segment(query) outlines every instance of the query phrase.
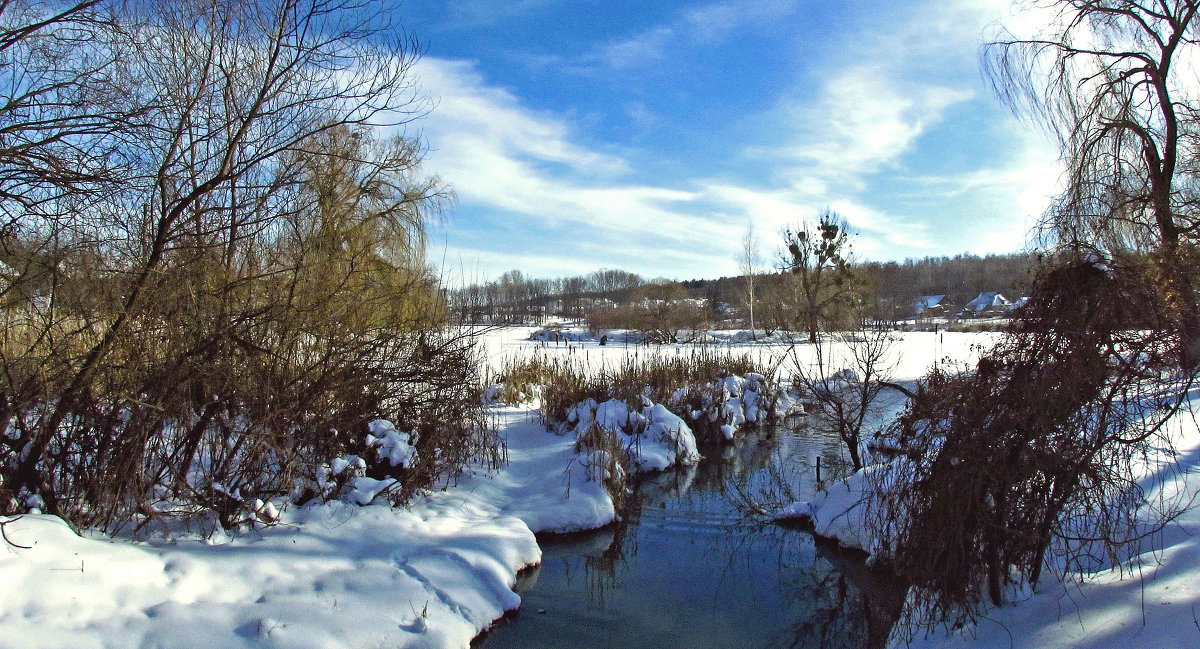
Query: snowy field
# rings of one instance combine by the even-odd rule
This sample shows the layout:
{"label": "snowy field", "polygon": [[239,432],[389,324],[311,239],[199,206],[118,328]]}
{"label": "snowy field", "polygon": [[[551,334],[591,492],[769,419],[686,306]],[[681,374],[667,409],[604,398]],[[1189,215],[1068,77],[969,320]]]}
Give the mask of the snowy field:
{"label": "snowy field", "polygon": [[[654,345],[646,346],[623,342],[616,338],[602,346],[592,337],[583,332],[575,332],[571,337],[585,337],[585,340],[531,341],[530,336],[540,330],[536,327],[507,327],[490,331],[483,337],[484,351],[489,366],[497,370],[504,359],[526,354],[534,350],[550,355],[581,357],[591,367],[614,366],[630,354],[689,354],[689,345]],[[946,359],[968,361],[978,356],[973,348],[987,344],[997,337],[995,333],[931,332],[906,332],[894,334],[896,341],[893,351],[893,380],[907,383],[924,375],[929,367]],[[707,336],[709,344],[738,353],[749,353],[765,364],[776,365],[788,355],[789,345],[778,335],[760,342],[749,343],[744,332],[726,332],[716,331]],[[805,342],[794,347],[802,363],[812,359],[812,347]],[[779,369],[786,375],[791,361],[784,359]]]}
{"label": "snowy field", "polygon": [[[7,541],[0,544],[0,648],[179,647],[229,648],[252,647],[466,647],[473,636],[520,602],[512,589],[517,571],[541,559],[534,532],[579,530],[601,526],[615,517],[610,498],[598,484],[587,481],[570,439],[545,432],[535,412],[522,406],[497,409],[497,425],[508,444],[509,464],[500,472],[468,474],[455,486],[420,499],[404,510],[335,502],[285,510],[276,526],[232,533],[176,530],[136,542],[92,533],[79,537],[58,519],[42,515],[0,518]],[[952,638],[924,641],[926,647],[1200,647],[1200,517],[1193,511],[1166,532],[1164,551],[1144,558],[1140,578],[1120,580],[1107,573],[1067,586],[1047,584],[1025,601],[993,612],[977,627]],[[555,344],[527,341],[532,329],[510,328],[489,332],[484,339],[487,362],[496,369],[504,358],[539,350],[551,354],[581,354],[590,366],[619,362],[626,353],[647,353],[644,347],[586,340]],[[969,359],[990,334],[912,332],[899,338],[893,381],[911,382],[944,358]],[[1193,420],[1180,429],[1183,468],[1193,477],[1200,469],[1200,438]],[[769,360],[783,356],[782,344],[734,345]]]}

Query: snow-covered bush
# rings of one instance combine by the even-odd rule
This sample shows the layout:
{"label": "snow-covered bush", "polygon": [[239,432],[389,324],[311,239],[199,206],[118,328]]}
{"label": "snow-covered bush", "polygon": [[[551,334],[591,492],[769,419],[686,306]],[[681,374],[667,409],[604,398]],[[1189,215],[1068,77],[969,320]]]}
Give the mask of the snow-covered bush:
{"label": "snow-covered bush", "polygon": [[[591,448],[601,447],[610,451],[614,449],[623,456],[626,465],[631,472],[660,471],[678,465],[693,465],[701,459],[694,435],[684,421],[661,404],[654,403],[644,396],[641,409],[632,409],[622,400],[612,399],[599,404],[590,399],[577,405],[567,423],[574,423],[572,430],[580,447]],[[595,441],[598,436],[607,438],[601,442]]]}
{"label": "snow-covered bush", "polygon": [[366,440],[366,445],[369,449],[374,451],[381,464],[385,464],[396,470],[408,469],[415,465],[417,457],[417,451],[414,445],[416,441],[416,434],[401,432],[390,421],[381,419],[373,421],[368,424],[369,434]]}
{"label": "snow-covered bush", "polygon": [[601,403],[588,399],[576,405],[560,427],[574,435],[579,460],[588,470],[588,478],[603,483],[613,499],[614,505],[619,511],[625,499],[626,479],[633,474],[664,470],[677,466],[692,466],[702,459],[692,432],[683,420],[661,404],[655,404],[643,395],[641,408],[630,408],[623,400],[611,399]]}
{"label": "snow-covered bush", "polygon": [[575,436],[581,460],[608,481],[616,502],[623,498],[624,478],[633,473],[693,464],[700,460],[700,445],[728,441],[743,427],[773,423],[798,403],[774,384],[768,375],[756,372],[751,358],[703,346],[676,353],[652,352],[629,356],[614,367],[590,368],[577,357],[538,356],[506,362],[499,375],[503,382],[500,392],[515,395],[537,392],[541,398],[541,415],[548,428]]}
{"label": "snow-covered bush", "polygon": [[701,443],[731,442],[742,429],[774,424],[801,407],[797,396],[784,387],[775,385],[763,374],[748,372],[743,376],[731,374],[707,382],[690,384],[676,391],[666,402],[671,409],[686,418]]}
{"label": "snow-covered bush", "polygon": [[[548,426],[567,421],[577,404],[591,398],[599,403],[615,398],[639,408],[643,396],[664,405],[685,419],[701,443],[714,443],[725,436],[720,426],[731,425],[734,430],[742,426],[766,423],[775,419],[778,404],[791,404],[791,399],[780,399],[782,392],[775,387],[769,376],[755,372],[755,362],[749,357],[700,345],[680,353],[649,352],[641,355],[630,355],[614,367],[587,368],[582,361],[570,358],[554,358],[543,362],[542,415]],[[725,409],[730,398],[738,399],[737,404]]]}
{"label": "snow-covered bush", "polygon": [[746,377],[732,376],[676,390],[667,403],[656,403],[647,394],[654,392],[648,389],[636,399],[637,407],[632,407],[624,400],[613,398],[600,402],[590,397],[568,408],[564,421],[554,424],[559,430],[574,435],[580,452],[585,454],[600,450],[621,461],[621,474],[663,470],[676,466],[689,466],[702,459],[696,434],[685,418],[698,422],[709,430],[720,431],[721,436],[708,440],[713,443],[731,439],[740,426],[770,421],[779,414],[761,403],[761,395],[769,390],[766,377],[750,372]]}

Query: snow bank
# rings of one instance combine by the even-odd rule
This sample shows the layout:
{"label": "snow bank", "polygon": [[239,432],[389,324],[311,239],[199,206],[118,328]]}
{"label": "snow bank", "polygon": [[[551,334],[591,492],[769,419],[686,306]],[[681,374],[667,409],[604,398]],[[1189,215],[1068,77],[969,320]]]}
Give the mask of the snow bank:
{"label": "snow bank", "polygon": [[[1190,502],[1194,506],[1176,519],[1153,540],[1160,550],[1148,551],[1123,565],[1125,571],[1107,570],[1087,575],[1081,582],[1057,580],[1051,572],[1045,573],[1036,592],[1025,592],[1015,603],[986,611],[972,624],[954,631],[936,630],[907,644],[898,638],[890,644],[895,649],[910,647],[921,649],[1009,649],[1013,647],[1036,647],[1040,649],[1127,649],[1131,647],[1190,649],[1200,646],[1200,511],[1200,434],[1195,417],[1200,411],[1200,396],[1194,395],[1190,407],[1175,420],[1174,444],[1178,454],[1177,461],[1150,474],[1143,486],[1148,490],[1147,500],[1153,507],[1170,509]],[[870,467],[834,484],[811,501],[793,502],[773,513],[776,520],[810,520],[816,534],[837,540],[839,544],[877,554],[887,549],[867,531],[864,494],[870,487],[905,475],[907,463],[903,460]]]}
{"label": "snow bank", "polygon": [[644,406],[641,412],[631,409],[624,401],[613,399],[597,404],[593,398],[577,404],[567,415],[572,439],[586,436],[594,425],[615,435],[617,442],[629,459],[631,469],[635,472],[661,471],[678,465],[687,467],[702,460],[693,431],[683,420],[661,404],[656,404],[643,397]]}
{"label": "snow bank", "polygon": [[839,545],[874,554],[880,550],[880,544],[869,529],[866,495],[874,480],[879,479],[878,472],[894,470],[893,464],[870,466],[832,484],[809,501],[792,502],[772,514],[774,520],[806,520],[812,524],[814,533],[837,541]]}
{"label": "snow bank", "polygon": [[12,544],[0,550],[0,574],[7,587],[0,592],[0,646],[17,648],[149,646],[154,647],[311,647],[412,646],[465,647],[478,632],[520,601],[511,590],[518,569],[537,562],[541,556],[532,534],[521,521],[476,508],[450,510],[431,501],[408,511],[383,506],[358,507],[338,501],[283,513],[280,526],[238,537],[223,545],[207,545],[200,538],[152,545],[77,536],[59,518],[42,515],[0,519]]}
{"label": "snow bank", "polygon": [[[133,542],[93,534],[79,537],[57,517],[38,515],[0,518],[8,543],[0,542],[0,649],[147,647],[239,649],[245,647],[359,648],[364,647],[467,647],[471,639],[520,601],[512,589],[518,570],[541,560],[533,531],[566,531],[600,526],[614,519],[611,500],[600,485],[586,480],[570,440],[546,432],[523,411],[499,410],[501,434],[507,438],[510,464],[501,472],[464,475],[458,486],[419,500],[407,510],[337,501],[276,512],[280,525],[235,533]],[[381,443],[394,443],[391,453],[402,462],[404,435],[381,423],[371,429]],[[385,482],[358,477],[351,492],[369,493]]]}
{"label": "snow bank", "polygon": [[[942,629],[908,643],[894,639],[892,648],[912,647],[919,649],[1009,649],[1013,647],[1036,647],[1040,649],[1127,649],[1131,647],[1194,649],[1200,642],[1200,508],[1192,507],[1163,531],[1156,541],[1160,550],[1147,552],[1125,564],[1125,575],[1117,570],[1099,571],[1079,582],[1058,580],[1051,574],[1045,574],[1037,592],[1025,593],[1016,603],[989,610],[970,626],[947,633]],[[870,467],[834,484],[811,501],[791,503],[774,513],[775,520],[810,520],[816,534],[836,540],[839,544],[877,554],[887,549],[867,531],[864,494],[871,485],[903,476],[907,462],[899,460]],[[1181,427],[1175,439],[1179,460],[1167,472],[1150,477],[1148,501],[1159,507],[1200,503],[1200,434],[1194,418],[1185,412],[1176,423]],[[1200,398],[1194,397],[1190,408],[1200,412]],[[879,471],[892,471],[893,475],[880,475]],[[1172,477],[1162,482],[1161,475]]]}
{"label": "snow bank", "polygon": [[[1134,646],[1161,649],[1193,649],[1200,646],[1200,509],[1194,506],[1165,529],[1157,541],[1161,550],[1146,553],[1127,563],[1124,577],[1116,570],[1096,572],[1078,583],[1057,581],[1052,575],[1045,575],[1037,590],[1014,604],[990,610],[973,624],[948,636],[943,632],[914,640],[910,646],[922,649],[1007,649],[1011,647],[1036,647],[1040,649],[1128,649]],[[1181,427],[1176,443],[1179,460],[1175,468],[1183,479],[1152,484],[1148,502],[1200,505],[1200,432],[1192,415],[1184,413],[1177,422]],[[1191,405],[1192,414],[1200,411],[1200,398],[1194,396]],[[897,641],[893,646],[897,649],[906,645]]]}
{"label": "snow bank", "polygon": [[629,436],[628,443],[636,470],[662,471],[677,464],[687,466],[697,464],[703,458],[698,451],[695,438],[691,430],[684,421],[661,404],[648,404],[643,412],[646,422],[645,432],[638,436]]}
{"label": "snow bank", "polygon": [[479,472],[460,478],[457,488],[445,494],[445,500],[485,501],[495,508],[497,513],[519,518],[534,532],[569,532],[597,528],[614,521],[617,516],[611,499],[601,482],[590,479],[588,459],[577,455],[573,436],[551,434],[529,413],[519,408],[510,407],[497,410],[500,417],[500,432],[506,441],[509,463],[500,473]]}

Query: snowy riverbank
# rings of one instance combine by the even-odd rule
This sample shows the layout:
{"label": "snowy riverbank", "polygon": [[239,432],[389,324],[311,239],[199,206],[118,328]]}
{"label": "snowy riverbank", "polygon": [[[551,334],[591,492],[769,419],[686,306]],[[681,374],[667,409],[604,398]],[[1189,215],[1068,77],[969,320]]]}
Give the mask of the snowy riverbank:
{"label": "snowy riverbank", "polygon": [[[1041,649],[1128,649],[1134,646],[1161,649],[1192,649],[1200,645],[1200,505],[1200,429],[1196,419],[1200,414],[1200,395],[1194,392],[1189,405],[1174,421],[1173,437],[1177,460],[1149,472],[1142,486],[1148,491],[1147,500],[1155,509],[1178,510],[1193,504],[1157,535],[1146,541],[1147,551],[1124,564],[1124,570],[1103,570],[1088,575],[1081,581],[1063,580],[1046,573],[1036,591],[1019,594],[1011,604],[988,610],[975,624],[950,632],[936,629],[910,643],[894,642],[891,649],[1006,649],[1026,647]],[[842,481],[837,481],[810,502],[798,502],[776,513],[779,519],[802,517],[811,521],[816,534],[839,541],[840,545],[871,552],[876,544],[865,524],[862,500],[866,474],[882,467],[870,467]],[[1158,512],[1148,512],[1148,519],[1156,518]]]}
{"label": "snowy riverbank", "polygon": [[518,570],[541,560],[534,532],[576,530],[601,526],[614,518],[612,503],[601,485],[584,480],[584,470],[574,461],[573,440],[547,433],[533,414],[518,408],[499,409],[500,430],[507,440],[510,463],[500,473],[467,475],[454,487],[419,500],[409,510],[335,502],[284,511],[278,526],[233,535],[176,534],[175,538],[136,542],[93,535],[78,537],[58,518],[41,515],[0,518],[8,543],[0,543],[0,649],[119,647],[210,648],[267,647],[466,647],[472,638],[521,601],[512,590]]}
{"label": "snowy riverbank", "polygon": [[1126,649],[1142,647],[1160,649],[1193,649],[1200,646],[1200,429],[1196,419],[1200,414],[1200,393],[1193,391],[1189,411],[1182,412],[1175,422],[1178,427],[1173,436],[1178,455],[1175,464],[1151,473],[1142,486],[1148,490],[1147,501],[1167,510],[1191,503],[1192,507],[1168,525],[1160,535],[1144,543],[1148,550],[1125,564],[1125,575],[1114,569],[1092,573],[1079,583],[1045,575],[1036,592],[1023,594],[1014,603],[988,611],[976,624],[952,633],[936,632],[909,645],[915,649],[1004,649],[1024,647],[1042,649]]}

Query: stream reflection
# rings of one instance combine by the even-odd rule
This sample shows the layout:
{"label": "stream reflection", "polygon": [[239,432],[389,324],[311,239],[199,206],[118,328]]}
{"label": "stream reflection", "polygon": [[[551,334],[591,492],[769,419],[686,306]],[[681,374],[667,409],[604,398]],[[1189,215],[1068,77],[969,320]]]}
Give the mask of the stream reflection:
{"label": "stream reflection", "polygon": [[516,588],[524,600],[520,610],[473,644],[481,648],[619,647],[664,649],[675,647],[861,648],[882,646],[903,594],[862,566],[861,560],[818,542],[804,531],[758,523],[742,516],[733,503],[786,461],[797,489],[811,489],[815,477],[805,466],[813,453],[832,444],[801,431],[747,437],[728,449],[706,449],[711,457],[697,467],[651,476],[639,482],[625,521],[594,532],[539,538],[543,551],[543,564],[521,575]]}

